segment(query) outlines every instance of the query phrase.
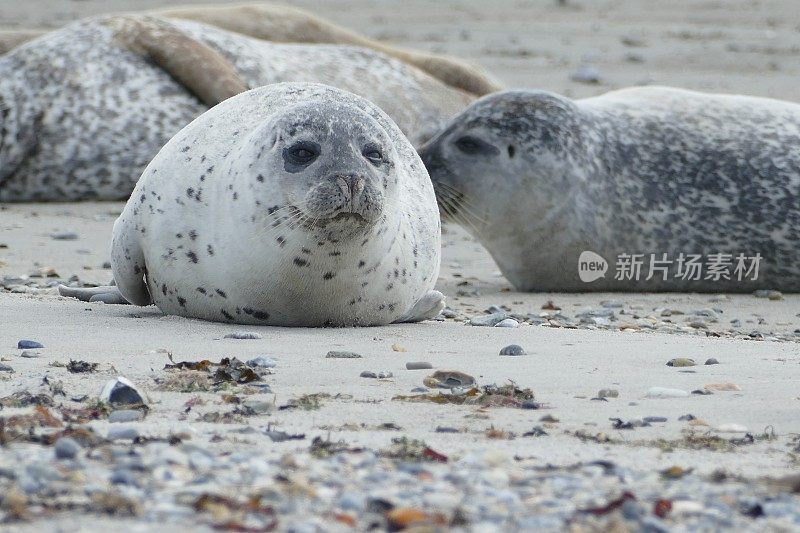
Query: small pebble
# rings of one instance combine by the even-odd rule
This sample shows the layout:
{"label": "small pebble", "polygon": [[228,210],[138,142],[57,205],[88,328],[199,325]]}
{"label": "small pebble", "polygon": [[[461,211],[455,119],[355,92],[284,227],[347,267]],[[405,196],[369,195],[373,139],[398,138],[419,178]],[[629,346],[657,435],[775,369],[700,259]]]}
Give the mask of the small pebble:
{"label": "small pebble", "polygon": [[617,389],[602,389],[598,391],[597,397],[602,398],[615,398],[619,397],[619,393]]}
{"label": "small pebble", "polygon": [[72,231],[59,231],[51,234],[50,237],[54,240],[76,240],[80,237],[76,232]]}
{"label": "small pebble", "polygon": [[54,448],[54,452],[57,459],[74,459],[80,451],[81,447],[79,443],[73,439],[68,437],[60,437],[55,443]]}
{"label": "small pebble", "polygon": [[257,357],[246,361],[246,364],[252,368],[258,368],[256,367],[265,368],[272,368],[277,365],[277,361],[273,358],[262,356]]}
{"label": "small pebble", "polygon": [[253,332],[247,332],[242,331],[230,333],[225,335],[224,338],[246,340],[255,340],[264,338],[260,334]]}
{"label": "small pebble", "polygon": [[652,387],[646,392],[646,397],[651,398],[677,398],[688,397],[689,393],[686,391],[678,389],[659,387]]}
{"label": "small pebble", "polygon": [[407,352],[407,349],[401,345],[396,343],[391,345],[391,347],[393,351],[398,352]]}
{"label": "small pebble", "polygon": [[121,423],[138,422],[144,418],[144,414],[142,411],[130,409],[131,410],[118,410],[114,411],[109,415],[108,420],[111,423]]}
{"label": "small pebble", "polygon": [[532,400],[526,400],[521,403],[520,408],[530,410],[537,410],[541,408],[541,404]]}
{"label": "small pebble", "polygon": [[329,351],[326,356],[326,358],[362,358],[362,355],[349,351]]}
{"label": "small pebble", "polygon": [[435,431],[438,433],[458,433],[460,432],[457,428],[442,426],[438,426]]}
{"label": "small pebble", "polygon": [[363,371],[360,373],[360,377],[365,378],[377,378],[378,376],[375,372],[367,371]]}
{"label": "small pebble", "polygon": [[526,353],[522,347],[518,345],[508,345],[500,350],[500,355],[509,356],[517,356],[526,355]]}
{"label": "small pebble", "polygon": [[549,414],[542,416],[540,419],[541,422],[550,423],[556,423],[560,422],[560,419],[554,415],[550,414]]}
{"label": "small pebble", "polygon": [[494,325],[496,326],[493,327],[510,328],[515,328],[519,327],[519,322],[514,319],[510,318],[507,318]]}
{"label": "small pebble", "polygon": [[428,369],[432,369],[433,365],[429,362],[406,362],[406,369],[411,370]]}
{"label": "small pebble", "polygon": [[644,423],[661,423],[666,422],[669,420],[665,417],[659,416],[648,416],[643,418]]}
{"label": "small pebble", "polygon": [[687,415],[683,415],[678,418],[679,421],[691,421],[696,419],[696,417],[694,415],[690,414],[685,414]]}
{"label": "small pebble", "polygon": [[732,423],[724,424],[718,426],[713,429],[718,432],[741,433],[745,433],[749,430],[746,426],[739,424]]}
{"label": "small pebble", "polygon": [[383,371],[378,373],[377,378],[380,379],[384,379],[391,378],[393,377],[393,373],[388,371]]}
{"label": "small pebble", "polygon": [[576,82],[590,84],[597,84],[601,82],[602,78],[600,71],[596,68],[588,65],[584,65],[570,75],[570,79]]}
{"label": "small pebble", "polygon": [[719,364],[719,361],[715,358],[710,358],[706,360],[704,364],[707,365],[714,365]]}
{"label": "small pebble", "polygon": [[740,386],[734,383],[730,382],[724,382],[720,383],[711,383],[704,385],[704,389],[711,391],[740,391],[742,390]]}
{"label": "small pebble", "polygon": [[42,344],[36,341],[28,340],[19,340],[17,347],[19,349],[40,349],[45,347]]}
{"label": "small pebble", "polygon": [[39,352],[33,352],[25,350],[20,355],[20,357],[25,358],[37,358],[41,357],[41,353]]}
{"label": "small pebble", "polygon": [[8,372],[12,373],[14,372],[13,368],[5,364],[1,363],[0,364],[0,372]]}
{"label": "small pebble", "polygon": [[139,436],[139,432],[136,428],[132,427],[123,427],[115,426],[109,428],[107,436],[108,440],[134,440]]}

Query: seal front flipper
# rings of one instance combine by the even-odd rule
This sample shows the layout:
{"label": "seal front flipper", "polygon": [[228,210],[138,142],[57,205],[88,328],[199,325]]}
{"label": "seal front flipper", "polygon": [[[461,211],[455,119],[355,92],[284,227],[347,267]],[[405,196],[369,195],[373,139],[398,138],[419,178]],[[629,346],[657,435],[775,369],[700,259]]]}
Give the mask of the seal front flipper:
{"label": "seal front flipper", "polygon": [[75,298],[82,301],[91,302],[101,302],[109,304],[127,304],[131,303],[124,298],[115,285],[107,286],[101,286],[89,288],[82,288],[70,287],[63,285],[58,285],[58,291],[60,296]]}
{"label": "seal front flipper", "polygon": [[445,307],[445,296],[439,291],[431,290],[424,296],[412,307],[413,308],[394,322],[401,323],[418,322],[435,318]]}
{"label": "seal front flipper", "polygon": [[153,302],[144,278],[147,274],[147,268],[144,255],[138,238],[138,232],[134,231],[124,214],[114,223],[111,256],[112,268],[115,282],[119,291],[123,298],[134,305],[145,306],[149,305]]}
{"label": "seal front flipper", "polygon": [[108,23],[115,31],[115,37],[129,49],[150,59],[207,105],[211,107],[233,96],[249,89],[232,64],[213,48],[187,35],[167,21],[151,16],[126,15],[109,19]]}

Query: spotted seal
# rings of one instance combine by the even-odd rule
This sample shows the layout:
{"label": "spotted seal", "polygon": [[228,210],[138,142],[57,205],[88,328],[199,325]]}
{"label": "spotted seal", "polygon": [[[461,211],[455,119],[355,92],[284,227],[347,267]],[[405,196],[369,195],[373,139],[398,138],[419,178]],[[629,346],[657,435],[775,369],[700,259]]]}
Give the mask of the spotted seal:
{"label": "spotted seal", "polygon": [[[146,12],[160,17],[198,21],[244,35],[275,42],[297,43],[338,44],[351,45],[374,50],[413,65],[450,86],[478,96],[501,90],[501,85],[476,66],[454,57],[401,48],[370,39],[362,35],[318,17],[306,10],[279,4],[260,3],[232,5],[185,5]],[[22,43],[43,35],[47,30],[24,29],[9,30],[0,30],[0,54],[5,53]]]}
{"label": "spotted seal", "polygon": [[[126,300],[139,306],[154,303],[165,313],[216,321],[287,326],[332,326],[377,325],[432,318],[443,308],[443,296],[432,289],[438,275],[440,256],[440,221],[432,184],[416,152],[393,121],[373,104],[353,94],[319,84],[282,83],[254,89],[229,99],[200,116],[171,139],[147,167],[113,229],[112,266],[118,291]],[[101,293],[117,293],[115,288],[80,290],[62,289],[62,294],[108,300]]]}
{"label": "spotted seal", "polygon": [[0,201],[63,201],[89,199],[127,199],[141,171],[168,139],[206,109],[224,99],[249,88],[283,81],[320,82],[359,94],[383,108],[417,146],[435,133],[443,124],[475,98],[451,88],[411,66],[372,50],[347,46],[284,44],[263,41],[196,22],[129,15],[83,20],[14,49],[0,60]]}
{"label": "spotted seal", "polygon": [[[513,286],[522,291],[750,291],[761,288],[800,291],[800,104],[747,96],[708,94],[664,87],[629,88],[575,101],[546,91],[513,91],[482,97],[453,121],[420,152],[432,178],[443,215],[453,215],[485,246]],[[581,269],[594,269],[598,274],[581,277]]]}

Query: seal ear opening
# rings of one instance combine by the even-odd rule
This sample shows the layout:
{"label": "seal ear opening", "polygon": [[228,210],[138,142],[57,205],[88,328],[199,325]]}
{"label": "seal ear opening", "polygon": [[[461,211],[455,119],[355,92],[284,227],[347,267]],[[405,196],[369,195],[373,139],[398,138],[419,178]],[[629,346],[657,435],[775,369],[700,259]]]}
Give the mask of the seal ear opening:
{"label": "seal ear opening", "polygon": [[507,148],[507,150],[509,158],[513,158],[515,154],[515,148],[513,145],[509,145]]}

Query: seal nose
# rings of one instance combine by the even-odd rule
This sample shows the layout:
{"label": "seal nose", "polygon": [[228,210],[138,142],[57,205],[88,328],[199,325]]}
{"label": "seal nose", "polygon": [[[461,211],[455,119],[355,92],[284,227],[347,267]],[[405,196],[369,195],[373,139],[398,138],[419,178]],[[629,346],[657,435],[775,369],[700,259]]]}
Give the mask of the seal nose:
{"label": "seal nose", "polygon": [[335,179],[342,191],[342,192],[351,203],[356,198],[357,198],[364,189],[365,185],[365,181],[363,177],[359,175],[337,175]]}

